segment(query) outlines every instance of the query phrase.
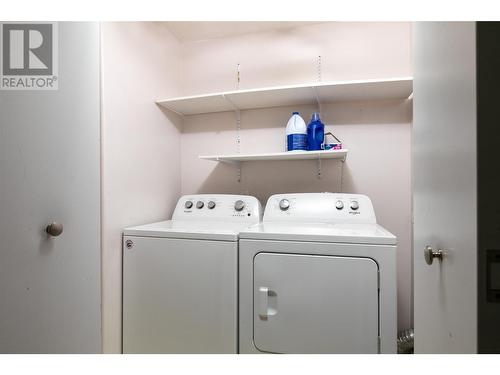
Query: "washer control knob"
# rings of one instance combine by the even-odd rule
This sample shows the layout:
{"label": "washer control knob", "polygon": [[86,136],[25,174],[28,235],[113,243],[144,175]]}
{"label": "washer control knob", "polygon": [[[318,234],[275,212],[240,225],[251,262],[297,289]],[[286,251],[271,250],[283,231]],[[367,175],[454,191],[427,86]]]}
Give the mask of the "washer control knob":
{"label": "washer control knob", "polygon": [[234,209],[239,212],[243,210],[245,206],[245,203],[241,200],[237,200],[239,201],[236,201],[234,205]]}
{"label": "washer control knob", "polygon": [[279,206],[282,211],[285,211],[289,209],[290,205],[290,203],[288,199],[283,199],[279,201]]}
{"label": "washer control knob", "polygon": [[207,205],[208,208],[211,209],[215,208],[216,204],[214,201],[209,201]]}
{"label": "washer control knob", "polygon": [[344,205],[342,201],[341,200],[337,200],[335,206],[338,210],[342,210],[344,207]]}
{"label": "washer control knob", "polygon": [[350,206],[352,210],[357,210],[359,209],[359,205],[358,201],[354,201],[356,200],[352,201],[351,200],[351,204]]}
{"label": "washer control knob", "polygon": [[202,201],[197,201],[196,206],[196,208],[200,209],[204,207],[204,202]]}
{"label": "washer control knob", "polygon": [[193,202],[191,201],[186,201],[185,204],[185,208],[187,209],[191,209],[193,205]]}

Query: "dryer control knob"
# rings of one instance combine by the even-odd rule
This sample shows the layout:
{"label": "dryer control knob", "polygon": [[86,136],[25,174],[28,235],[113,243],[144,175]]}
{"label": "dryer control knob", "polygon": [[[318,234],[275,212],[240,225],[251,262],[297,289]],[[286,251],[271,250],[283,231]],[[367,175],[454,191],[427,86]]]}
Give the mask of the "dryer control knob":
{"label": "dryer control knob", "polygon": [[193,202],[191,201],[186,201],[185,204],[185,208],[187,209],[191,209],[193,205]]}
{"label": "dryer control knob", "polygon": [[285,211],[289,209],[290,205],[290,203],[288,199],[283,199],[279,201],[279,206],[282,211]]}
{"label": "dryer control knob", "polygon": [[357,210],[359,209],[359,205],[358,201],[351,201],[351,205],[350,206],[352,210]]}
{"label": "dryer control knob", "polygon": [[344,205],[342,201],[341,200],[337,200],[339,201],[336,201],[335,207],[339,210],[342,210],[344,207]]}
{"label": "dryer control knob", "polygon": [[243,210],[245,206],[245,203],[241,200],[239,200],[235,202],[234,207],[235,210],[238,211],[238,212]]}
{"label": "dryer control knob", "polygon": [[204,202],[202,201],[197,201],[196,206],[199,210],[200,209],[204,207]]}
{"label": "dryer control knob", "polygon": [[209,201],[207,205],[208,208],[211,209],[215,208],[216,204],[214,201]]}

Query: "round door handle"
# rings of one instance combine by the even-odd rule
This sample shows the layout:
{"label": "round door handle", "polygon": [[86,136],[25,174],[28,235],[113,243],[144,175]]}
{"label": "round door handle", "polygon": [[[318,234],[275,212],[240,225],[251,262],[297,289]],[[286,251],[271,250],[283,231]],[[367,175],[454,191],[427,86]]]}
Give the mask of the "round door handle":
{"label": "round door handle", "polygon": [[56,237],[60,235],[63,231],[63,226],[61,223],[53,222],[46,226],[46,232],[51,236]]}
{"label": "round door handle", "polygon": [[436,250],[438,251],[434,251],[431,246],[426,246],[425,250],[424,251],[424,257],[427,264],[430,265],[433,263],[434,258],[436,258],[440,261],[442,261],[443,257],[443,250],[441,249]]}

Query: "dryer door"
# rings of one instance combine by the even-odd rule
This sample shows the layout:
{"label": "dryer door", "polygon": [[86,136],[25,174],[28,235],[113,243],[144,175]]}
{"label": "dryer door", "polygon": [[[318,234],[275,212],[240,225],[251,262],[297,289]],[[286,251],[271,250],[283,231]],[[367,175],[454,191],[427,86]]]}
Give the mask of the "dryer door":
{"label": "dryer door", "polygon": [[378,353],[378,331],[379,313],[378,290],[378,265],[370,258],[288,254],[260,253],[254,257],[254,344],[262,352],[287,353]]}

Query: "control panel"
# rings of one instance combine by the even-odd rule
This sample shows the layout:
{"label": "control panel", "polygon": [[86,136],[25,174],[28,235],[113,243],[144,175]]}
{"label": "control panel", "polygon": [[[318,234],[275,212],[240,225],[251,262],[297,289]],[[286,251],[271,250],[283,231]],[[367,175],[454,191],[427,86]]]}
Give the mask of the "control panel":
{"label": "control panel", "polygon": [[262,207],[259,201],[254,197],[245,195],[207,194],[202,194],[198,195],[187,195],[180,198],[176,206],[172,219],[175,220],[210,220],[233,221],[255,223],[259,222],[262,218]]}
{"label": "control panel", "polygon": [[281,221],[288,221],[310,223],[376,223],[376,218],[371,200],[366,195],[354,194],[328,193],[299,193],[295,194],[280,194],[274,195],[269,198],[265,209],[263,222]]}

